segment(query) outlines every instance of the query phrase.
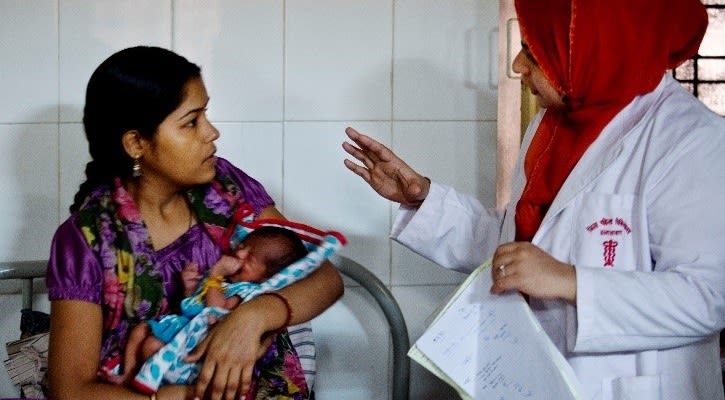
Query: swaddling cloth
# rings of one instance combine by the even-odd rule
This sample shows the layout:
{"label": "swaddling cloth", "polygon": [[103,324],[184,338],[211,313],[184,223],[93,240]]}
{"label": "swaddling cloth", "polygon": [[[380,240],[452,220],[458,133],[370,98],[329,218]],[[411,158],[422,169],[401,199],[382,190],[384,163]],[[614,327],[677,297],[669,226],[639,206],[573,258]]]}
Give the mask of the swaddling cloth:
{"label": "swaddling cloth", "polygon": [[[175,333],[169,342],[143,364],[134,381],[135,387],[146,393],[155,393],[162,384],[189,384],[194,382],[198,376],[200,366],[182,361],[206,335],[208,331],[210,316],[217,320],[224,318],[229,311],[214,307],[205,307],[198,288],[195,293],[182,301],[182,310],[190,320]],[[265,219],[267,220],[238,220],[230,237],[230,247],[234,248],[246,235],[257,227],[265,225],[274,225],[293,230],[302,239],[309,251],[306,256],[283,269],[262,283],[244,282],[226,283],[226,296],[237,295],[245,302],[265,292],[277,290],[305,277],[318,268],[322,262],[331,256],[346,243],[344,236],[334,231],[324,232],[308,226],[290,221]],[[167,340],[172,335],[167,332]]]}

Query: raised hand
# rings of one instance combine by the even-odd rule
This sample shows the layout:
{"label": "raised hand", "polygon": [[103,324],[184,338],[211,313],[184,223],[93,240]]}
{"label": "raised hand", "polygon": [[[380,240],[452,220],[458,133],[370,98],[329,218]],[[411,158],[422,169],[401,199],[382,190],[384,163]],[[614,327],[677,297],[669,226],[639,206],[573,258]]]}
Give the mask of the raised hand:
{"label": "raised hand", "polygon": [[349,126],[345,131],[347,136],[355,143],[343,142],[342,147],[350,155],[362,163],[361,165],[348,159],[344,159],[345,166],[364,180],[379,194],[386,199],[412,207],[418,207],[427,196],[430,186],[430,181],[415,171],[387,147],[371,138],[358,132]]}

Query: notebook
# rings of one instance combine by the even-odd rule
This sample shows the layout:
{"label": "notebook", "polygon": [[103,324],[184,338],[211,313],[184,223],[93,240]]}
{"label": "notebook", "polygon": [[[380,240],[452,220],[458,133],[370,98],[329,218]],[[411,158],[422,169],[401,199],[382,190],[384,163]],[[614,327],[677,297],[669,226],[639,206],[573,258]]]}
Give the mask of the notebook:
{"label": "notebook", "polygon": [[409,351],[407,355],[457,390],[462,399],[491,399],[498,400],[547,398],[562,400],[580,400],[581,396],[577,380],[572,369],[541,327],[528,305],[519,293],[508,293],[501,295],[489,294],[492,280],[489,260],[474,271],[461,285],[449,300],[436,315],[433,321]]}

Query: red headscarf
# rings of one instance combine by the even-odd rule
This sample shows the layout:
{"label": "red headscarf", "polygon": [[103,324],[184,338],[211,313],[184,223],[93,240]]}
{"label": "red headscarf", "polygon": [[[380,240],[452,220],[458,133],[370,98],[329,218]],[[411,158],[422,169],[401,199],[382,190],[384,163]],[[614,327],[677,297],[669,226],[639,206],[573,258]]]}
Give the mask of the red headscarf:
{"label": "red headscarf", "polygon": [[571,171],[588,147],[617,113],[637,96],[654,90],[667,70],[675,67],[695,54],[704,35],[708,21],[706,10],[699,0],[516,0],[515,4],[522,38],[547,79],[569,100],[566,110],[547,109],[525,156],[524,166],[527,182],[516,208],[516,240],[531,241],[554,198]]}

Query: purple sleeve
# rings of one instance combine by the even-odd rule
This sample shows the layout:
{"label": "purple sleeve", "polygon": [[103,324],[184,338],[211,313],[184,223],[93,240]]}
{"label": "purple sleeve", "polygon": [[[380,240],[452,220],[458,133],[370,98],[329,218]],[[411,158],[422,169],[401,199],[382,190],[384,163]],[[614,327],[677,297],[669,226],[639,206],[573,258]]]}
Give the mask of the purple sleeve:
{"label": "purple sleeve", "polygon": [[220,157],[217,163],[217,168],[220,173],[228,176],[233,180],[241,187],[242,193],[247,202],[252,206],[255,213],[258,214],[266,207],[275,205],[274,201],[264,188],[261,183],[251,177],[241,170],[234,166],[228,161]]}
{"label": "purple sleeve", "polygon": [[48,267],[46,273],[46,284],[49,300],[80,300],[100,304],[103,285],[102,267],[89,247],[82,233],[77,227],[75,214],[58,227],[52,241]]}

